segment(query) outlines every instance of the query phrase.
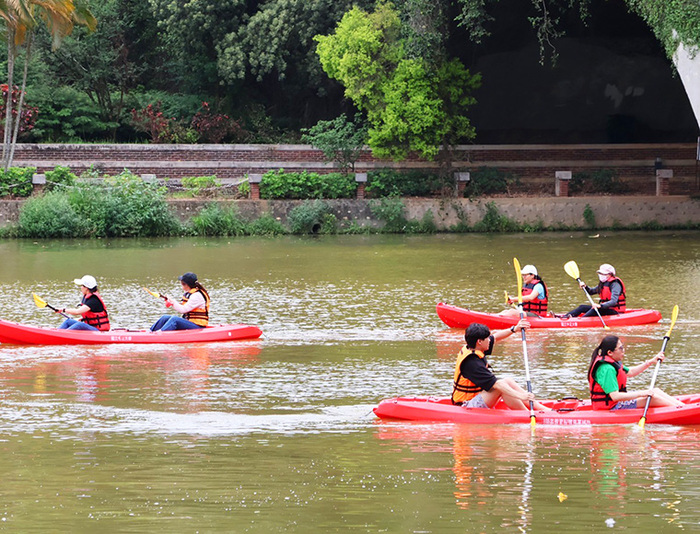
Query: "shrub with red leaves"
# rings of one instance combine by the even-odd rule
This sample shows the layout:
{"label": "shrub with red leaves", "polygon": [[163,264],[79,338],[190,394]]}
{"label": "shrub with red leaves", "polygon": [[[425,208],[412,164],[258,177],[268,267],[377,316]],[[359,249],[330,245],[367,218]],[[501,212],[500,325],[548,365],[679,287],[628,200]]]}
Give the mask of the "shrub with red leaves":
{"label": "shrub with red leaves", "polygon": [[[21,138],[34,128],[39,112],[38,107],[30,106],[24,101],[20,119],[20,123],[19,127],[18,138]],[[0,110],[0,122],[4,122],[6,116],[8,92],[8,84],[0,84],[0,89],[2,92],[2,106]],[[17,86],[14,86],[11,96],[12,100],[12,112],[13,129],[17,116],[17,107],[21,92]],[[4,140],[4,129],[0,129],[0,140]]]}
{"label": "shrub with red leaves", "polygon": [[201,110],[196,113],[192,120],[191,127],[198,132],[203,141],[216,144],[221,143],[225,140],[236,140],[242,138],[243,130],[238,122],[232,119],[227,115],[213,112],[210,107],[208,102],[203,102]]}

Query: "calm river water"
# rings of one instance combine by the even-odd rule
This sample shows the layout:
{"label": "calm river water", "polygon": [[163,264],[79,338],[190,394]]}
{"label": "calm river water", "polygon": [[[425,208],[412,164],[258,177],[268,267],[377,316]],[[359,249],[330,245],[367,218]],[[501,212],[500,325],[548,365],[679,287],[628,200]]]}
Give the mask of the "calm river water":
{"label": "calm river water", "polygon": [[[681,310],[657,384],[673,394],[700,392],[700,232],[644,233],[478,235],[297,237],[274,238],[0,242],[4,319],[45,326],[58,326],[62,317],[35,307],[30,293],[35,292],[55,306],[72,306],[80,295],[71,280],[88,273],[97,277],[115,326],[141,328],[153,323],[165,310],[141,286],[178,296],[177,275],[194,270],[213,296],[213,323],[244,322],[260,325],[265,335],[260,341],[179,346],[25,347],[0,344],[0,531],[131,532],[390,532],[394,533],[581,532],[603,529],[632,532],[700,531],[700,428],[654,427],[535,428],[416,424],[378,421],[370,411],[381,399],[404,394],[447,395],[463,332],[445,328],[434,313],[439,300],[484,311],[502,310],[503,290],[516,291],[512,258],[536,264],[551,290],[551,309],[563,312],[584,301],[584,294],[562,268],[566,260],[577,260],[584,280],[593,284],[598,264],[612,262],[627,284],[629,305],[659,309],[665,317],[661,324],[620,329],[632,364],[658,351],[674,303]],[[590,353],[604,333],[598,330],[530,331],[528,344],[533,386],[539,397],[586,396],[585,372]],[[499,345],[491,359],[497,373],[524,381],[520,339],[513,336]],[[649,372],[632,380],[632,387],[648,387]]]}

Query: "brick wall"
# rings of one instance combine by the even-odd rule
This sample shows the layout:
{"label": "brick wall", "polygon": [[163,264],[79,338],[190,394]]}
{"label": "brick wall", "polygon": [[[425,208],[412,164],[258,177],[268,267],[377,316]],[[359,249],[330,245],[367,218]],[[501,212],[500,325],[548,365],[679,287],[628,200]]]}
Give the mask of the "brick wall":
{"label": "brick wall", "polygon": [[[93,166],[101,172],[115,174],[126,168],[137,174],[154,174],[159,178],[176,179],[189,176],[215,175],[225,183],[242,178],[249,173],[263,173],[269,170],[283,168],[289,171],[307,170],[322,173],[334,171],[334,164],[325,162],[321,152],[307,145],[158,145],[18,144],[14,165],[36,167],[41,171],[49,170],[58,165],[68,166],[77,174]],[[555,170],[570,170],[574,172],[607,168],[615,169],[623,180],[634,183],[636,192],[653,195],[655,188],[655,159],[660,158],[664,167],[673,169],[674,177],[670,184],[670,194],[686,194],[696,189],[696,144],[679,144],[581,145],[464,145],[457,147],[454,167],[461,170],[472,170],[482,167],[494,167],[511,172],[520,178],[522,188],[527,189],[538,183],[545,193],[550,186],[553,192]],[[387,167],[402,169],[434,169],[437,164],[414,158],[398,163],[374,159],[368,150],[361,155],[355,168],[359,173]]]}

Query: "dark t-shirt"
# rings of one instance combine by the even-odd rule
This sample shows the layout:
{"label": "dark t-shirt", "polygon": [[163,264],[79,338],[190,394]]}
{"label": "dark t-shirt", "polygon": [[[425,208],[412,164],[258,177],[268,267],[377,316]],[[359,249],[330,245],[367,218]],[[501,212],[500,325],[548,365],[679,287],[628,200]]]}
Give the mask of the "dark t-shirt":
{"label": "dark t-shirt", "polygon": [[98,297],[94,294],[89,297],[82,299],[81,304],[87,305],[93,313],[98,313],[104,311],[104,307],[102,303]]}
{"label": "dark t-shirt", "polygon": [[[498,379],[487,366],[487,361],[486,357],[480,358],[475,354],[471,354],[462,361],[460,367],[460,371],[463,376],[471,381],[477,386],[483,390],[490,391],[495,383]],[[489,336],[489,348],[484,354],[488,357],[492,352],[495,340],[493,336]]]}

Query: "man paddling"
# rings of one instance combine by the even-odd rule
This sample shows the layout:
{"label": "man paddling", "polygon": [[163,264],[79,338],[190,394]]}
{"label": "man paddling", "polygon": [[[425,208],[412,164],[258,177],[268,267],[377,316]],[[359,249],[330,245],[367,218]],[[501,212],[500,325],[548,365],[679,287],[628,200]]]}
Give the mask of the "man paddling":
{"label": "man paddling", "polygon": [[529,410],[529,401],[533,401],[535,410],[550,410],[535,400],[535,396],[524,389],[511,378],[497,378],[491,370],[486,358],[491,354],[496,340],[501,340],[518,331],[526,329],[530,326],[526,319],[521,319],[517,324],[508,329],[491,332],[487,326],[477,323],[471,323],[465,333],[466,345],[460,350],[455,367],[452,400],[453,404],[461,405],[466,408],[493,408],[501,397],[509,408],[520,410]]}

